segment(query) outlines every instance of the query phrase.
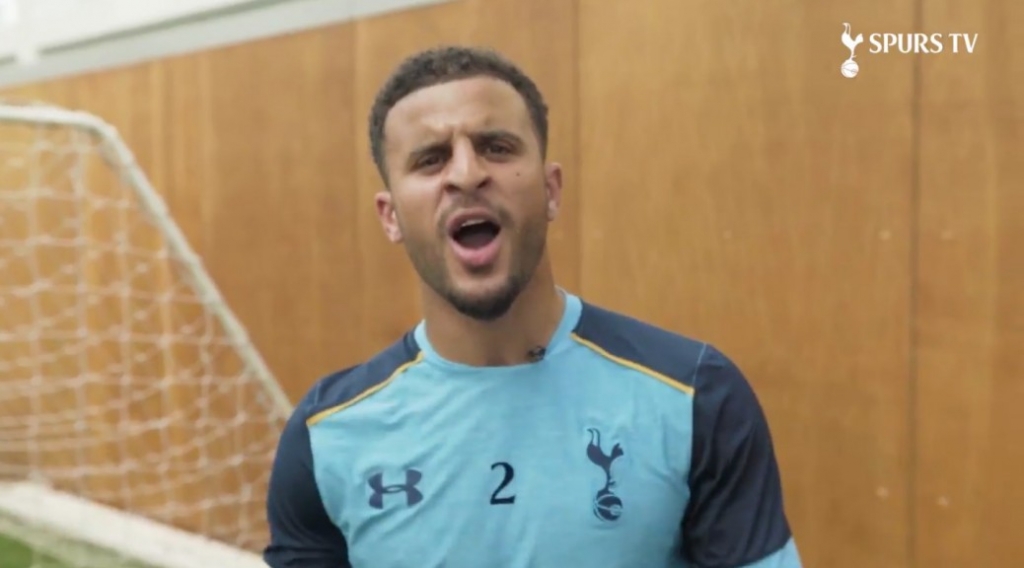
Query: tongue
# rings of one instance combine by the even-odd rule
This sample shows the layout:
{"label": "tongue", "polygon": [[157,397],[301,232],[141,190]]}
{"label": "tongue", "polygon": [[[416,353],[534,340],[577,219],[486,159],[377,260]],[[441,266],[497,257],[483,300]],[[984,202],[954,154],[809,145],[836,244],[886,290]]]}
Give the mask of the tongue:
{"label": "tongue", "polygon": [[459,233],[456,240],[462,246],[471,249],[476,249],[484,247],[488,244],[495,238],[496,234],[493,228],[483,224],[463,228]]}

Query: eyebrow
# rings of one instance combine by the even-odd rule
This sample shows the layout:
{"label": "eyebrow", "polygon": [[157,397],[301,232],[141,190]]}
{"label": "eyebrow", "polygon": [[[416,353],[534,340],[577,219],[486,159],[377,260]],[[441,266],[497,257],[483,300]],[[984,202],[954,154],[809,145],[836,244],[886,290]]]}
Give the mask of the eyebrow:
{"label": "eyebrow", "polygon": [[[521,148],[524,144],[522,137],[510,131],[502,129],[491,129],[475,133],[471,137],[475,143],[485,142],[497,140],[506,140],[512,142],[517,148]],[[413,149],[409,154],[408,163],[414,163],[424,156],[436,151],[444,149],[450,146],[449,142],[446,141],[442,142],[434,142],[425,144]]]}
{"label": "eyebrow", "polygon": [[518,146],[522,146],[524,143],[523,139],[518,135],[510,131],[502,129],[492,129],[483,131],[473,136],[475,140],[480,141],[507,140]]}

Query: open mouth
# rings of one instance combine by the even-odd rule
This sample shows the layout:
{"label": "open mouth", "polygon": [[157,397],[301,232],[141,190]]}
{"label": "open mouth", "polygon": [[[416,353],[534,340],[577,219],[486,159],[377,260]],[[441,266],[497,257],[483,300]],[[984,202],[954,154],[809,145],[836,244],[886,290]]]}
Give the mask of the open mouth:
{"label": "open mouth", "polygon": [[500,226],[496,223],[485,219],[473,219],[461,223],[451,234],[452,238],[460,246],[472,250],[480,249],[487,246],[497,237],[501,230]]}

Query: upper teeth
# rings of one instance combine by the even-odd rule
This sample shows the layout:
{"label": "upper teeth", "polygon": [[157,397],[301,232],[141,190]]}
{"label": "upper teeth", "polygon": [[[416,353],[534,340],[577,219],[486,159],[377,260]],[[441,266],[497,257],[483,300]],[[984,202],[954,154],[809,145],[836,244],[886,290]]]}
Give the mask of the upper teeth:
{"label": "upper teeth", "polygon": [[459,229],[474,225],[486,223],[488,221],[481,219],[473,219],[471,220],[467,220],[461,223]]}

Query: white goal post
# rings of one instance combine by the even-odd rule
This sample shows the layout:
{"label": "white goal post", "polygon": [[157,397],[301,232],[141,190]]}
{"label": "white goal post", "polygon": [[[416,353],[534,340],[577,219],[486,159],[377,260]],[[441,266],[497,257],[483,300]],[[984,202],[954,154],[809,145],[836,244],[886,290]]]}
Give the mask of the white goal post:
{"label": "white goal post", "polygon": [[79,545],[95,546],[131,567],[131,561],[159,568],[265,568],[258,551],[266,541],[265,490],[278,436],[293,407],[115,127],[95,115],[42,104],[0,103],[0,533],[27,544],[37,558],[56,557],[69,566],[99,566]]}

